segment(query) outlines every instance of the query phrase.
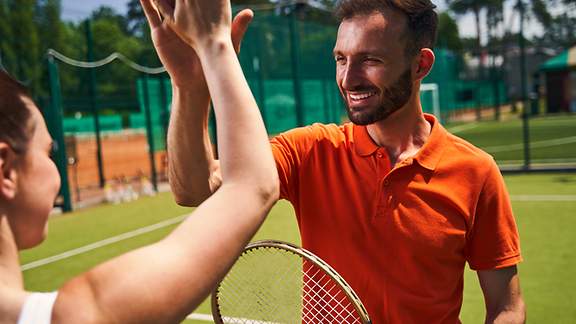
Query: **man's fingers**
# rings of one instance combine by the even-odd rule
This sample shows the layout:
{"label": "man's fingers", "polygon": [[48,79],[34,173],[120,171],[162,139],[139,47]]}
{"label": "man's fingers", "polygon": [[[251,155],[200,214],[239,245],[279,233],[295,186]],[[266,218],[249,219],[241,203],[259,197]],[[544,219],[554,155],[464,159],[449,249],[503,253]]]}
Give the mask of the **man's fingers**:
{"label": "man's fingers", "polygon": [[161,20],[158,12],[156,8],[152,2],[151,1],[153,0],[140,0],[143,10],[151,28],[154,28],[160,25],[161,25]]}
{"label": "man's fingers", "polygon": [[236,52],[239,53],[242,40],[247,29],[249,24],[253,18],[254,14],[252,10],[248,9],[244,9],[237,14],[234,18],[232,25],[232,41]]}
{"label": "man's fingers", "polygon": [[[174,21],[174,13],[175,7],[174,9],[175,4],[174,1],[164,0],[154,0],[155,3],[158,10],[164,19],[171,23]],[[174,3],[174,6],[171,4]]]}

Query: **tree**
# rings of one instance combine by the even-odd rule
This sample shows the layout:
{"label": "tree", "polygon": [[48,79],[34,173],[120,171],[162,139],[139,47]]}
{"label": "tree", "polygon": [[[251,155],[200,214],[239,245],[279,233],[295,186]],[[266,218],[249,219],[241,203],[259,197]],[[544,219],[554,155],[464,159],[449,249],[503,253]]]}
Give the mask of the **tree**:
{"label": "tree", "polygon": [[232,5],[254,5],[265,4],[269,4],[272,2],[268,0],[231,0]]}
{"label": "tree", "polygon": [[441,12],[438,17],[438,33],[437,46],[448,49],[456,53],[461,53],[463,46],[461,39],[459,35],[459,30],[456,21],[452,18],[448,12]]}
{"label": "tree", "polygon": [[[536,38],[537,44],[543,47],[554,48],[560,50],[566,49],[576,44],[576,1],[572,0],[532,0],[531,5],[531,11],[536,20],[544,27],[544,35]],[[552,14],[548,8],[552,7],[563,7],[563,10],[556,10],[557,14]]]}
{"label": "tree", "polygon": [[62,47],[63,43],[63,25],[60,20],[61,6],[61,0],[41,0],[37,2],[36,18],[39,40],[41,48],[41,53],[45,53],[45,50],[49,48],[53,48],[57,49]]}
{"label": "tree", "polygon": [[90,20],[95,21],[103,21],[105,20],[119,27],[120,31],[124,34],[130,34],[128,24],[127,18],[116,12],[114,8],[107,6],[101,6],[92,12]]}
{"label": "tree", "polygon": [[0,67],[3,67],[8,70],[15,70],[15,66],[16,58],[15,53],[13,49],[11,40],[13,39],[12,33],[12,29],[10,25],[9,7],[7,2],[0,2]]}
{"label": "tree", "polygon": [[40,83],[41,63],[39,53],[40,44],[34,19],[35,17],[35,7],[36,1],[31,0],[8,1],[8,7],[10,11],[9,19],[12,32],[11,46],[14,52],[16,60],[15,69],[12,73],[29,86],[33,93],[36,94],[40,87]]}
{"label": "tree", "polygon": [[127,4],[128,10],[125,19],[126,19],[127,29],[130,35],[135,36],[141,37],[145,34],[149,32],[148,25],[146,18],[139,0],[130,0]]}
{"label": "tree", "polygon": [[63,25],[60,20],[61,6],[61,0],[40,0],[36,2],[35,19],[39,43],[38,54],[39,55],[38,59],[41,65],[40,84],[37,94],[39,96],[44,96],[48,94],[48,77],[47,66],[45,63],[45,55],[50,48],[62,51],[64,46],[63,31]]}
{"label": "tree", "polygon": [[[98,60],[102,59],[115,52],[119,52],[128,58],[134,61],[138,61],[141,53],[144,46],[141,40],[129,34],[125,18],[115,12],[113,8],[106,7],[102,6],[92,14],[91,26],[92,30],[93,50],[94,59]],[[134,96],[134,84],[139,73],[120,62],[116,62],[105,66],[96,70],[98,79],[98,96]],[[83,26],[83,33],[85,33],[85,26]]]}
{"label": "tree", "polygon": [[480,62],[479,68],[481,77],[483,68],[481,57],[482,50],[481,39],[481,28],[480,19],[481,11],[487,4],[487,0],[446,0],[449,7],[453,12],[460,15],[465,14],[469,12],[473,12],[475,19],[476,31],[476,35],[475,54],[479,56]]}

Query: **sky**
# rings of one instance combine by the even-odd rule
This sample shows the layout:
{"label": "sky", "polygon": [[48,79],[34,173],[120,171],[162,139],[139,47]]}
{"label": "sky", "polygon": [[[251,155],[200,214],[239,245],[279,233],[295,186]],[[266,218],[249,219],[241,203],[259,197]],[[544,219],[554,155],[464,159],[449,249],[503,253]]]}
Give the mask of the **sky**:
{"label": "sky", "polygon": [[90,15],[93,10],[103,5],[115,8],[119,13],[125,13],[127,9],[126,3],[129,1],[121,0],[62,0],[62,19],[69,21],[78,21],[83,19]]}
{"label": "sky", "polygon": [[[62,20],[80,21],[90,15],[93,10],[103,5],[112,7],[120,13],[124,14],[127,9],[126,3],[129,2],[126,0],[62,0]],[[460,35],[467,37],[475,37],[476,33],[475,24],[473,15],[469,14],[459,17],[455,17],[458,23]],[[512,14],[513,16],[512,9],[513,4],[512,1],[507,1],[505,7],[505,20],[514,22],[512,25],[512,30],[518,30],[518,16],[514,15],[513,20],[511,20]],[[542,33],[542,30],[536,23],[532,23],[526,31],[527,36],[537,35]],[[434,1],[438,5],[438,9],[441,11],[446,9],[445,1]]]}

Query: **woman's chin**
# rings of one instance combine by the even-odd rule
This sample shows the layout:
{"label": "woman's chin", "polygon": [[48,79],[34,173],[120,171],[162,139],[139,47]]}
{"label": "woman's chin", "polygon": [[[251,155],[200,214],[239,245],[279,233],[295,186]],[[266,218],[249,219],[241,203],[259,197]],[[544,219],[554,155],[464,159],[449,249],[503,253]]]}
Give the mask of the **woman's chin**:
{"label": "woman's chin", "polygon": [[19,250],[23,250],[33,248],[41,244],[46,239],[47,233],[47,226],[44,226],[43,229],[39,229],[38,231],[31,231],[23,237],[16,237],[16,243]]}

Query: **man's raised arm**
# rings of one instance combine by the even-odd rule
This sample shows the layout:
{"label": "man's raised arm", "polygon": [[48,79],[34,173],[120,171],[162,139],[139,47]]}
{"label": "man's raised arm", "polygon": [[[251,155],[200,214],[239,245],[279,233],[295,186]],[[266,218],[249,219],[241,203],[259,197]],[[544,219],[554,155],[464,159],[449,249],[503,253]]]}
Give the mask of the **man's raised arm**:
{"label": "man's raised arm", "polygon": [[[159,57],[171,78],[172,84],[172,109],[168,132],[167,144],[168,150],[168,175],[171,188],[177,203],[186,206],[197,206],[211,195],[222,183],[219,161],[215,160],[208,131],[208,120],[210,96],[199,60],[196,52],[171,29],[165,21],[159,25],[151,26],[152,39]],[[253,15],[249,9],[239,12],[232,24],[232,41],[235,48],[238,53],[241,40]],[[146,15],[155,14],[156,10],[149,9]],[[143,4],[149,5],[148,1]]]}

